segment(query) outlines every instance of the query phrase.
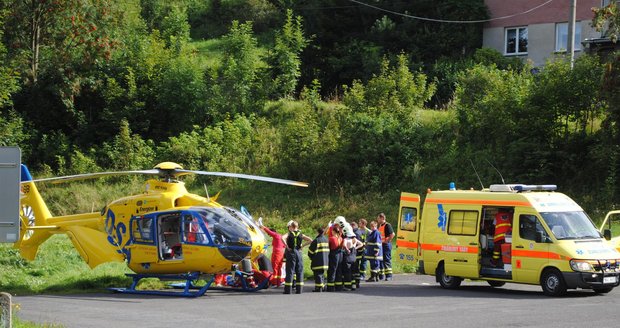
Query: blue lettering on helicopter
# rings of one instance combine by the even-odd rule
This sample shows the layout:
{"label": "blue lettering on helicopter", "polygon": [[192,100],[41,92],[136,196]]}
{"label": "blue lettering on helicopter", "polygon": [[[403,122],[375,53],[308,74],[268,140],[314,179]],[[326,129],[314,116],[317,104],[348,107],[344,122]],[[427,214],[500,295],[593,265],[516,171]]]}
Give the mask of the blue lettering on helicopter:
{"label": "blue lettering on helicopter", "polygon": [[108,235],[107,239],[110,244],[117,248],[117,252],[124,255],[128,262],[130,262],[131,255],[130,250],[123,247],[123,236],[127,233],[127,229],[126,225],[122,222],[115,224],[115,215],[112,210],[108,210],[106,217],[105,224],[105,230]]}

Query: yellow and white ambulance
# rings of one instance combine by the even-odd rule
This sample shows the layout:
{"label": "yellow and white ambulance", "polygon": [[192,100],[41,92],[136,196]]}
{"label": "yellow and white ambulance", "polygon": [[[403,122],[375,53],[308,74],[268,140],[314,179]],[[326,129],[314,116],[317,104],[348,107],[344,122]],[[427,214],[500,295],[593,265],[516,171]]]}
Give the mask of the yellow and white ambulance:
{"label": "yellow and white ambulance", "polygon": [[[401,193],[397,239],[397,260],[417,266],[419,274],[434,275],[443,288],[457,288],[463,279],[485,280],[494,288],[508,283],[540,284],[545,295],[558,296],[565,294],[568,289],[584,288],[593,290],[598,293],[607,293],[620,284],[620,253],[608,244],[580,206],[566,195],[555,191],[556,185],[547,185],[500,184],[480,191],[464,190],[428,191],[422,207],[420,194]],[[510,220],[500,228],[498,217]]]}

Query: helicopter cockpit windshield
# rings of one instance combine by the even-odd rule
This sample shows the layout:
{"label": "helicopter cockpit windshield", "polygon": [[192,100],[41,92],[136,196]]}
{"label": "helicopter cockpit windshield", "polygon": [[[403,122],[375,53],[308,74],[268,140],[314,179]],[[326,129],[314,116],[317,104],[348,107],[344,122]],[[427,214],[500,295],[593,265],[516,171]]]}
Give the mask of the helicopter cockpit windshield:
{"label": "helicopter cockpit windshield", "polygon": [[214,244],[220,246],[220,252],[228,259],[232,261],[241,261],[248,254],[251,249],[252,243],[251,235],[247,230],[247,226],[238,218],[234,217],[230,212],[223,208],[200,208],[198,209],[192,209],[202,218]]}

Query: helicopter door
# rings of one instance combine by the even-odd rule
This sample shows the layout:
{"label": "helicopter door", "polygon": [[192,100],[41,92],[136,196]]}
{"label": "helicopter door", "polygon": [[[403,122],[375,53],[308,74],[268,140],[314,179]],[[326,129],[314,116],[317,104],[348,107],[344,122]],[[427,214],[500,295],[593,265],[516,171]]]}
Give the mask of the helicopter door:
{"label": "helicopter door", "polygon": [[173,212],[171,213],[165,213],[157,215],[158,239],[159,259],[164,261],[175,260],[179,260],[183,258],[181,240],[182,242],[181,233],[181,212]]}
{"label": "helicopter door", "polygon": [[154,223],[155,215],[146,215],[140,216],[132,217],[130,221],[130,229],[131,237],[130,242],[127,243],[126,248],[131,251],[130,261],[136,263],[151,263],[157,261],[156,255],[156,247]]}

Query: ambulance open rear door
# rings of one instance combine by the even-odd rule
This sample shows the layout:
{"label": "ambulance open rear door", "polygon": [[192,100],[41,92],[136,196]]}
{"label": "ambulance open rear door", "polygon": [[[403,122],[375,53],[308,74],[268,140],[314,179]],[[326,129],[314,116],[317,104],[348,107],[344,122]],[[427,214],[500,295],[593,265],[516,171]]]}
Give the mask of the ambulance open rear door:
{"label": "ambulance open rear door", "polygon": [[418,194],[406,193],[401,193],[398,223],[397,240],[396,244],[397,248],[397,259],[404,264],[418,265],[419,255],[420,208],[420,197]]}

